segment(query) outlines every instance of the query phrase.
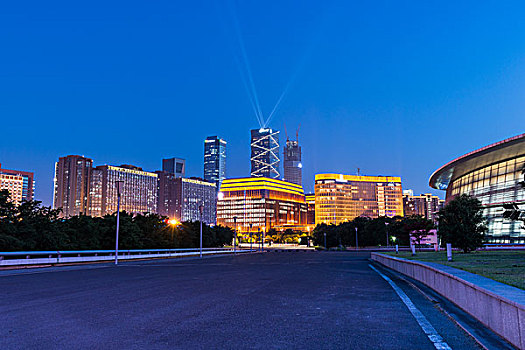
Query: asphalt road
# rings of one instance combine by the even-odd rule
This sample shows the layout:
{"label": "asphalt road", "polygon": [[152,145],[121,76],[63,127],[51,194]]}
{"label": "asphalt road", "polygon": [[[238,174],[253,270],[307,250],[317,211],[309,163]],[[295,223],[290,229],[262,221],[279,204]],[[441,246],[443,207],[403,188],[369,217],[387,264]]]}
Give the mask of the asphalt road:
{"label": "asphalt road", "polygon": [[[436,349],[414,316],[390,284],[369,266],[368,253],[326,252],[290,252],[207,258],[126,262],[117,267],[103,264],[9,271],[0,271],[0,349],[222,349],[243,348],[266,349]],[[404,281],[377,267],[399,287],[452,349],[479,349],[476,343],[420,293]]]}

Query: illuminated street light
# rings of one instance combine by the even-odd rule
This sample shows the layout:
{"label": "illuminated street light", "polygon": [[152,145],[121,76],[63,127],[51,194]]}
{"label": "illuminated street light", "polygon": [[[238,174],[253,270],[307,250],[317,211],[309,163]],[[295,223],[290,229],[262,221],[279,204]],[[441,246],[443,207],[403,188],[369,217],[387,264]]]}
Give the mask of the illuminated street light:
{"label": "illuminated street light", "polygon": [[121,190],[122,184],[125,182],[121,180],[117,180],[115,183],[117,188],[117,214],[116,235],[115,256],[115,265],[118,265],[118,250],[119,236],[119,232],[120,206]]}
{"label": "illuminated street light", "polygon": [[202,258],[202,250],[203,244],[202,227],[202,218],[203,214],[204,206],[203,204],[200,204],[198,208],[199,209],[200,217],[200,258]]}

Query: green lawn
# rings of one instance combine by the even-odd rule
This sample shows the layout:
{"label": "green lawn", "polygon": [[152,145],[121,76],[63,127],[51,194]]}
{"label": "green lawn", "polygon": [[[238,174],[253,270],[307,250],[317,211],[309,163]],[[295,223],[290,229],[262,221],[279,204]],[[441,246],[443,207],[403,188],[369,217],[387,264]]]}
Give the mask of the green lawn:
{"label": "green lawn", "polygon": [[413,260],[417,260],[438,263],[456,268],[487,277],[500,282],[520,288],[525,290],[525,251],[479,251],[466,254],[457,252],[453,253],[453,262],[447,262],[446,251],[439,252],[418,252],[416,256],[412,257],[410,252],[401,252],[397,255],[392,252],[387,254]]}

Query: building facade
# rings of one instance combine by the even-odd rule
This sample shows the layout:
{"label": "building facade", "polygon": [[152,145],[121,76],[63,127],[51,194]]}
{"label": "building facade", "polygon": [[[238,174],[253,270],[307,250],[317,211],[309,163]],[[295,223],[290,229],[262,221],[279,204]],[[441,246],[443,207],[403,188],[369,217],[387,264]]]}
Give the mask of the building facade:
{"label": "building facade", "polygon": [[6,175],[5,179],[9,175],[22,178],[22,186],[21,201],[30,201],[34,199],[34,192],[35,186],[34,177],[34,173],[25,171],[6,169],[2,169],[0,163],[0,175]]}
{"label": "building facade", "polygon": [[19,175],[15,175],[7,174],[0,173],[0,190],[9,190],[10,199],[16,206],[20,205],[23,199],[23,193],[24,181],[23,177]]}
{"label": "building facade", "polygon": [[216,136],[211,136],[206,138],[204,145],[204,180],[215,183],[217,191],[219,189],[222,182],[226,177],[226,146],[227,144],[225,140]]}
{"label": "building facade", "polygon": [[177,196],[176,203],[176,212],[180,215],[175,217],[180,221],[200,221],[199,205],[203,205],[203,213],[202,220],[207,224],[214,225],[216,222],[217,192],[215,184],[203,180],[198,178],[178,178],[176,181],[176,192]]}
{"label": "building facade", "polygon": [[279,131],[268,128],[257,129],[251,130],[251,176],[254,177],[280,178],[279,139]]}
{"label": "building facade", "polygon": [[273,227],[279,230],[289,228],[299,229],[307,226],[307,207],[302,186],[275,179],[263,177],[225,179],[220,189],[217,207],[217,223],[221,225],[231,227],[242,233],[266,232]]}
{"label": "building facade", "polygon": [[167,159],[163,159],[162,162],[162,171],[163,171],[174,174],[177,177],[184,177],[185,175],[185,166],[186,162],[185,159],[177,158],[169,158]]}
{"label": "building facade", "polygon": [[305,200],[307,204],[307,224],[310,226],[315,226],[315,195],[316,194],[312,193],[310,194],[306,194],[305,196]]}
{"label": "building facade", "polygon": [[461,194],[467,194],[479,198],[484,208],[484,215],[487,220],[488,230],[486,239],[488,243],[510,243],[514,244],[525,243],[525,230],[521,221],[503,218],[504,209],[503,205],[514,204],[521,210],[525,210],[525,190],[524,186],[525,158],[525,133],[514,137],[492,144],[459,157],[444,165],[432,174],[429,181],[431,187],[446,191],[446,203]]}
{"label": "building facade", "polygon": [[427,219],[432,220],[435,224],[437,221],[437,213],[443,208],[445,201],[441,199],[437,196],[429,194],[414,195],[412,190],[403,191],[403,210],[405,216],[414,215],[418,215],[426,218]]}
{"label": "building facade", "polygon": [[388,217],[403,216],[402,186],[400,177],[372,176],[361,176],[337,174],[317,174],[315,177],[315,223],[337,224],[351,220],[359,216],[366,216],[372,218],[384,216]]}
{"label": "building facade", "polygon": [[283,166],[284,180],[295,184],[302,185],[302,177],[301,148],[298,143],[298,141],[287,140],[284,147],[283,158]]}
{"label": "building facade", "polygon": [[53,208],[62,210],[60,216],[65,217],[80,215],[89,215],[89,192],[91,176],[91,172],[93,163],[92,159],[77,155],[67,155],[69,156],[59,158],[59,160],[55,165],[54,187]]}
{"label": "building facade", "polygon": [[148,213],[157,213],[157,188],[158,174],[144,171],[141,168],[130,165],[113,166],[109,165],[104,165],[95,167],[90,184],[90,215],[95,216],[103,216],[107,214],[114,214],[117,210],[117,181],[122,181],[121,192],[120,210],[131,214]]}

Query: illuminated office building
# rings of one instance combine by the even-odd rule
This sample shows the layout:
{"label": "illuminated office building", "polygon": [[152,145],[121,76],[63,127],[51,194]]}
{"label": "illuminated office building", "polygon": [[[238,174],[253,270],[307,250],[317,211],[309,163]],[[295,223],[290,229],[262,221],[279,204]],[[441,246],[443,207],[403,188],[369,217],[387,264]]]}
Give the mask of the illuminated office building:
{"label": "illuminated office building", "polygon": [[220,183],[226,178],[226,146],[227,144],[225,140],[216,136],[211,136],[206,138],[204,146],[204,180],[215,183],[217,191],[220,187]]}
{"label": "illuminated office building", "polygon": [[280,178],[279,139],[279,132],[270,128],[263,128],[251,130],[251,176],[255,177]]}
{"label": "illuminated office building", "polygon": [[144,213],[157,213],[157,184],[158,174],[144,171],[141,168],[130,165],[113,166],[107,165],[102,166],[97,166],[93,171],[90,193],[90,198],[91,204],[90,208],[92,216],[103,216],[107,214],[111,214],[117,212],[117,181],[123,181],[121,188],[121,195],[120,210],[131,214]]}
{"label": "illuminated office building", "polygon": [[285,181],[297,184],[302,185],[302,173],[301,152],[301,148],[298,143],[298,141],[287,140],[284,149],[283,165],[284,173],[284,179]]}
{"label": "illuminated office building", "polygon": [[305,200],[307,204],[307,224],[311,226],[315,226],[315,194],[306,194],[305,196]]}
{"label": "illuminated office building", "polygon": [[302,186],[275,179],[263,177],[225,179],[220,189],[217,207],[217,224],[234,228],[243,233],[263,231],[267,232],[271,227],[281,231],[287,228],[300,229],[307,226],[307,207]]}
{"label": "illuminated office building", "polygon": [[375,218],[383,216],[391,217],[398,216],[403,216],[403,207],[401,177],[373,176],[360,176],[337,174],[317,174],[315,177],[315,223],[337,224],[351,220],[359,216],[366,216],[371,218]]}
{"label": "illuminated office building", "polygon": [[76,155],[69,155],[65,157],[60,157],[55,166],[53,208],[62,210],[60,215],[63,217],[75,216],[80,214],[89,215],[89,190],[92,166],[93,161],[89,158]]}
{"label": "illuminated office building", "polygon": [[441,199],[437,196],[429,194],[414,195],[412,190],[403,190],[403,210],[405,216],[414,215],[418,215],[430,220],[432,220],[435,224],[437,221],[437,214],[439,210],[443,208],[445,201]]}
{"label": "illuminated office building", "polygon": [[185,165],[186,161],[184,159],[178,158],[169,158],[167,159],[163,159],[162,162],[162,171],[164,171],[173,174],[177,177],[184,177],[185,175]]}
{"label": "illuminated office building", "polygon": [[216,222],[217,192],[215,184],[203,180],[198,178],[177,178],[175,181],[175,218],[180,221],[200,221],[199,205],[203,205],[203,216],[202,218],[204,223],[214,225]]}
{"label": "illuminated office building", "polygon": [[484,208],[483,213],[487,220],[488,227],[487,236],[487,243],[509,243],[514,244],[525,243],[525,230],[522,221],[503,218],[504,205],[516,205],[520,210],[525,210],[525,133],[487,146],[468,153],[455,159],[444,165],[432,174],[429,181],[430,186],[436,189],[446,190],[446,204],[460,194],[467,194],[480,200]]}
{"label": "illuminated office building", "polygon": [[23,201],[30,201],[34,199],[34,189],[35,185],[34,178],[34,173],[25,171],[6,169],[2,169],[0,163],[0,175],[6,175],[4,178],[6,179],[10,177],[8,175],[16,177],[18,179],[20,176],[22,179],[22,190],[20,202]]}

